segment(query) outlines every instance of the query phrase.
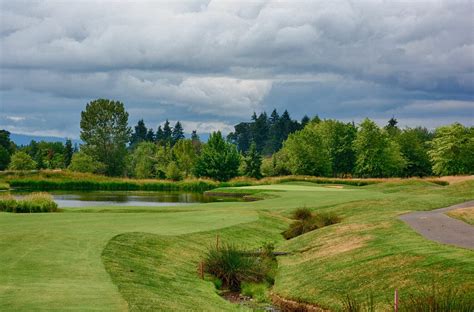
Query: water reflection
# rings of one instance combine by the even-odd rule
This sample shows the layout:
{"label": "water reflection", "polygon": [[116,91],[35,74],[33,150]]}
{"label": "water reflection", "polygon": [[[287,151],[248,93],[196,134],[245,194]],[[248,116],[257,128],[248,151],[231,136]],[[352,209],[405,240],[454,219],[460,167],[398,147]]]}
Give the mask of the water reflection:
{"label": "water reflection", "polygon": [[[96,191],[90,192],[72,191],[62,192],[54,191],[50,193],[60,208],[69,207],[74,208],[98,206],[166,206],[185,205],[195,203],[203,203],[227,201],[236,201],[236,198],[223,198],[208,196],[201,193],[183,192],[124,192],[120,191],[108,192]],[[20,198],[29,193],[26,192],[13,192],[14,196]]]}

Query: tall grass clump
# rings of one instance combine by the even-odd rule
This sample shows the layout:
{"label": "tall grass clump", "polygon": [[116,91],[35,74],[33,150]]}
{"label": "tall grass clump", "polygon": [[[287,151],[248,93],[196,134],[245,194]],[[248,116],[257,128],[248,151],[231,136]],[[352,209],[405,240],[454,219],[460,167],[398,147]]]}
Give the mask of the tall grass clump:
{"label": "tall grass clump", "polygon": [[58,208],[51,195],[47,193],[32,193],[17,201],[12,195],[3,196],[0,200],[0,211],[19,213],[32,213],[53,212],[57,212]]}
{"label": "tall grass clump", "polygon": [[342,220],[340,217],[334,213],[331,212],[327,213],[322,213],[314,214],[307,208],[297,208],[292,214],[292,218],[296,220],[290,224],[289,228],[281,234],[287,239],[290,239],[301,235],[314,230],[330,225],[338,223]]}
{"label": "tall grass clump", "polygon": [[441,289],[436,285],[432,285],[430,289],[421,290],[421,292],[408,294],[405,296],[401,296],[400,301],[400,311],[403,312],[470,312],[474,311],[474,296],[466,291],[458,288],[448,287]]}
{"label": "tall grass clump", "polygon": [[252,253],[240,249],[236,246],[231,244],[225,244],[219,248],[217,247],[211,247],[207,252],[204,261],[204,268],[205,272],[214,276],[222,281],[222,287],[227,288],[233,291],[239,291],[243,282],[254,282],[256,283],[271,280],[272,264],[270,263],[274,260],[261,256],[256,256]]}
{"label": "tall grass clump", "polygon": [[372,294],[367,295],[367,297],[363,300],[359,300],[349,294],[346,294],[342,299],[342,312],[375,312],[375,305],[374,298]]}

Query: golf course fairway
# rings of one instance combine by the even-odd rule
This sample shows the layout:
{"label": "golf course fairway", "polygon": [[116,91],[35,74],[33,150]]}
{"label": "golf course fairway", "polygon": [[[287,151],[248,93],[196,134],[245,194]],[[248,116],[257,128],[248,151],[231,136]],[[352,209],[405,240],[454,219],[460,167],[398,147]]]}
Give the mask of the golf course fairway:
{"label": "golf course fairway", "polygon": [[[401,294],[441,281],[446,288],[453,284],[474,294],[474,251],[433,242],[425,239],[397,218],[402,213],[439,208],[474,199],[474,180],[443,186],[419,180],[406,180],[359,187],[350,186],[336,187],[303,182],[235,188],[230,191],[261,192],[262,200],[250,202],[227,202],[168,207],[97,207],[69,209],[56,213],[18,214],[0,212],[0,311],[185,311],[240,311],[245,308],[228,302],[219,296],[212,282],[198,278],[197,267],[208,247],[215,242],[217,234],[223,243],[233,243],[251,249],[273,242],[277,250],[291,253],[278,258],[278,272],[271,292],[281,297],[317,305],[329,309],[340,309],[342,296],[349,293],[356,298],[363,298],[371,293],[378,307],[385,307],[393,296],[393,289],[399,289]],[[315,212],[333,212],[342,218],[341,222],[286,241],[281,234],[291,221],[291,212],[299,207],[306,207]]]}

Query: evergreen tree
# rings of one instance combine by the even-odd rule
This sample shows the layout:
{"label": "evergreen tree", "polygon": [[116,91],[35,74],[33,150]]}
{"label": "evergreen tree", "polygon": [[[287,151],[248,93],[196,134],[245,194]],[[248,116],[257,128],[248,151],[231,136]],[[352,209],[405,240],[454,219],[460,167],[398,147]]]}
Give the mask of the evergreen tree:
{"label": "evergreen tree", "polygon": [[14,149],[14,145],[12,141],[10,139],[10,132],[6,130],[0,130],[0,170],[5,170],[8,166],[10,162],[11,158],[11,154],[12,154]]}
{"label": "evergreen tree", "polygon": [[184,133],[183,127],[179,121],[177,121],[172,131],[172,145],[176,144],[178,141],[185,138]]}
{"label": "evergreen tree", "polygon": [[162,128],[161,125],[159,125],[157,131],[155,135],[155,142],[160,143],[158,144],[162,144],[164,140],[164,133]]}
{"label": "evergreen tree", "polygon": [[253,117],[251,118],[255,121],[254,122],[252,126],[252,137],[253,141],[256,145],[257,150],[260,154],[261,153],[266,144],[268,139],[269,129],[269,124],[268,120],[267,115],[264,111],[257,118],[255,112]]}
{"label": "evergreen tree", "polygon": [[197,160],[194,170],[197,177],[207,177],[221,181],[226,181],[236,176],[237,176],[240,163],[240,156],[236,149],[235,145],[226,142],[219,131],[211,134],[207,143],[203,148],[200,156]]}
{"label": "evergreen tree", "polygon": [[149,128],[147,133],[146,135],[146,139],[144,139],[148,142],[154,142],[155,140],[155,136],[154,132],[152,128]]}
{"label": "evergreen tree", "polygon": [[258,153],[257,148],[255,143],[253,142],[250,147],[245,158],[244,159],[244,174],[247,176],[258,179],[262,176],[261,172],[262,158],[260,154]]}
{"label": "evergreen tree", "polygon": [[193,130],[191,136],[191,140],[194,142],[200,142],[200,140],[199,135],[198,135],[196,130]]}
{"label": "evergreen tree", "polygon": [[147,133],[147,129],[143,120],[144,119],[140,119],[137,124],[134,128],[134,131],[131,136],[130,145],[133,148],[141,142],[145,141],[146,139]]}
{"label": "evergreen tree", "polygon": [[74,152],[71,139],[67,139],[65,144],[64,159],[64,165],[66,168],[70,165]]}
{"label": "evergreen tree", "polygon": [[310,122],[310,118],[306,115],[305,114],[301,121],[301,128],[303,128]]}
{"label": "evergreen tree", "polygon": [[400,146],[400,150],[407,161],[407,165],[403,172],[403,176],[409,177],[412,176],[418,176],[420,177],[432,175],[432,170],[430,160],[428,153],[428,149],[430,142],[432,139],[432,134],[425,128],[418,127],[416,128],[408,128],[403,130],[400,134],[397,141]]}
{"label": "evergreen tree", "polygon": [[172,130],[170,126],[168,119],[167,118],[163,127],[163,136],[162,140],[164,144],[171,144],[172,142]]}
{"label": "evergreen tree", "polygon": [[397,136],[400,135],[401,131],[398,127],[397,125],[398,123],[397,119],[394,117],[392,117],[384,128],[387,133],[389,136],[390,137],[396,139]]}

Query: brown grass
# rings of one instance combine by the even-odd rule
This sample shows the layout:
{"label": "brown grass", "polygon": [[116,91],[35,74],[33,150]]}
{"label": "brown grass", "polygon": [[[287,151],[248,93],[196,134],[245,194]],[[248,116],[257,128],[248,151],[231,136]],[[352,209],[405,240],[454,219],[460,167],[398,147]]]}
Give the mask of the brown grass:
{"label": "brown grass", "polygon": [[461,220],[467,223],[472,224],[474,225],[474,206],[470,207],[468,207],[456,209],[448,212],[447,215],[454,218]]}

